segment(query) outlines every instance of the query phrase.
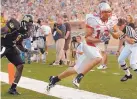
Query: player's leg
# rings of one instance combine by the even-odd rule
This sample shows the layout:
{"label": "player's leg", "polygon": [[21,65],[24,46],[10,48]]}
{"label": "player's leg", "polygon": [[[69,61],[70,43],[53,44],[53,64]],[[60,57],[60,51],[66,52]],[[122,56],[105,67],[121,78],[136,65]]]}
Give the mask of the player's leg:
{"label": "player's leg", "polygon": [[24,63],[21,58],[19,52],[18,54],[17,49],[13,48],[14,49],[10,50],[10,52],[6,54],[7,59],[16,66],[16,70],[14,82],[12,84],[10,90],[9,88],[9,93],[14,95],[19,94],[16,89],[18,82],[19,82],[22,75],[23,68],[24,66],[23,65]]}
{"label": "player's leg", "polygon": [[40,51],[42,55],[41,56],[42,62],[45,63],[46,61],[46,53],[44,49],[45,48],[40,48]]}
{"label": "player's leg", "polygon": [[81,63],[85,63],[87,60],[85,56],[83,55],[82,57],[77,60],[79,61],[77,61],[75,66],[74,67],[70,67],[66,70],[60,74],[56,76],[51,76],[49,80],[50,80],[50,82],[48,86],[47,87],[48,92],[50,89],[51,88],[58,82],[63,79],[74,74],[79,73],[81,72],[79,71],[81,71],[83,67],[82,68],[83,64]]}
{"label": "player's leg", "polygon": [[132,78],[132,76],[130,72],[128,67],[127,66],[126,62],[125,61],[127,57],[131,54],[130,47],[129,46],[125,46],[120,54],[120,56],[118,58],[118,63],[119,63],[121,67],[124,71],[126,75],[123,77],[122,77],[121,81],[126,81],[131,78]]}
{"label": "player's leg", "polygon": [[75,83],[76,86],[79,85],[79,84],[81,80],[84,76],[85,74],[89,72],[92,68],[99,64],[102,60],[102,57],[99,51],[100,50],[95,47],[92,47],[85,44],[83,47],[84,55],[85,53],[86,57],[91,61],[89,61],[85,64],[84,64],[83,68],[84,67],[82,71],[80,71],[82,72],[78,74],[75,79],[76,85]]}
{"label": "player's leg", "polygon": [[49,80],[50,82],[48,86],[47,87],[47,91],[51,90],[49,89],[55,86],[55,84],[63,79],[76,73],[75,69],[73,67],[69,67],[69,68],[57,76],[50,76]]}
{"label": "player's leg", "polygon": [[132,66],[130,66],[137,74],[137,46],[135,46],[131,48],[132,54],[131,52],[130,61],[130,65]]}

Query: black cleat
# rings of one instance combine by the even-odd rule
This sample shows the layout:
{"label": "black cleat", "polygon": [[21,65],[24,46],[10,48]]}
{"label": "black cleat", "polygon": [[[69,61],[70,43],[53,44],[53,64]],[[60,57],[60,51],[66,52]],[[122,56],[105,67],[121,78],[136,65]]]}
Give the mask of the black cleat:
{"label": "black cleat", "polygon": [[50,81],[48,86],[47,87],[47,92],[49,92],[52,87],[54,87],[59,80],[60,79],[56,79],[58,78],[54,76],[50,76],[49,81]]}
{"label": "black cleat", "polygon": [[81,86],[79,85],[81,84],[79,84],[82,79],[84,76],[83,74],[78,74],[76,78],[73,80],[73,84],[77,87]]}
{"label": "black cleat", "polygon": [[9,94],[16,95],[20,95],[20,94],[19,91],[18,93],[16,89],[12,89],[10,88],[8,92]]}
{"label": "black cleat", "polygon": [[126,74],[123,78],[122,76],[121,82],[127,81],[128,79],[132,79],[132,75],[128,76]]}

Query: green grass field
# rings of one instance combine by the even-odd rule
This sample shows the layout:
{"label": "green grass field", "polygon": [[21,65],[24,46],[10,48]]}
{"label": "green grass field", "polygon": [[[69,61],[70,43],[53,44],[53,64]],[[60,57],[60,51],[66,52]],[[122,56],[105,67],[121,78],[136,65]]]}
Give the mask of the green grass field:
{"label": "green grass field", "polygon": [[45,95],[46,94],[42,94],[32,91],[21,88],[18,88],[18,90],[23,94],[14,96],[7,93],[7,90],[10,86],[2,82],[1,85],[1,91],[2,89],[1,95],[2,99],[59,99],[54,97],[53,97]]}
{"label": "green grass field", "polygon": [[[84,78],[81,83],[80,89],[88,91],[111,96],[118,97],[122,99],[137,99],[137,74],[131,70],[133,75],[133,79],[126,82],[120,82],[120,78],[124,75],[124,72],[120,69],[119,68],[117,62],[117,58],[114,56],[110,55],[109,58],[108,63],[108,67],[110,67],[106,70],[96,70],[98,69],[94,68],[95,71],[93,72],[89,72]],[[55,66],[49,66],[48,64],[52,62],[54,60],[55,56],[55,52],[52,50],[50,50],[48,55],[47,58],[47,63],[45,64],[38,63],[26,64],[25,65],[23,73],[23,77],[24,76],[32,78],[39,80],[46,81],[46,82],[48,81],[48,77],[52,75],[56,75],[60,73],[66,69],[68,67],[66,66],[61,67]],[[15,99],[17,98],[18,99],[57,99],[53,97],[51,98],[47,96],[31,91],[25,89],[19,88],[19,90],[22,94],[22,97],[16,96]],[[10,95],[7,94],[7,90],[9,87],[10,86],[5,84],[3,85],[2,86],[2,99],[11,99],[15,97],[13,97],[11,98]],[[73,87],[72,82],[72,80],[75,75],[70,77],[69,77],[61,81],[59,84],[62,85],[70,87]],[[2,61],[1,70],[5,72],[7,72],[7,66],[8,62],[7,59],[3,58]],[[114,73],[120,73],[120,75],[112,74]]]}

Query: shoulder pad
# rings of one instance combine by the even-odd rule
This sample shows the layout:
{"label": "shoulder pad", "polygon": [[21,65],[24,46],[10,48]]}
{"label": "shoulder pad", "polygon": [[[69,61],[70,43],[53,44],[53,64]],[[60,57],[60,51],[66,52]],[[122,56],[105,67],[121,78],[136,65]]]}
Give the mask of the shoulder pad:
{"label": "shoulder pad", "polygon": [[99,24],[98,20],[99,20],[97,16],[95,16],[92,14],[87,14],[86,17],[86,25],[87,25],[94,28],[95,26]]}

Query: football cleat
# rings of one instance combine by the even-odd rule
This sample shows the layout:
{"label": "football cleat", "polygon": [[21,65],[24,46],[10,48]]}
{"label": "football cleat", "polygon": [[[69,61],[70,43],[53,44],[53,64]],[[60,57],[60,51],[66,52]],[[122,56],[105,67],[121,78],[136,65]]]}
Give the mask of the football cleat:
{"label": "football cleat", "polygon": [[80,85],[81,84],[79,84],[82,79],[84,76],[83,74],[78,74],[77,76],[73,81],[74,87],[75,85],[78,89]]}
{"label": "football cleat", "polygon": [[125,75],[125,76],[121,78],[121,82],[127,81],[128,79],[132,79],[132,75],[129,76]]}
{"label": "football cleat", "polygon": [[73,82],[72,82],[75,87],[79,88],[80,85],[76,79],[74,79]]}
{"label": "football cleat", "polygon": [[49,92],[51,88],[55,86],[58,81],[57,81],[55,76],[50,76],[49,81],[50,81],[48,86],[47,87],[47,92]]}
{"label": "football cleat", "polygon": [[12,89],[10,88],[8,92],[9,94],[16,95],[20,95],[20,94],[19,91],[18,93],[16,89]]}

